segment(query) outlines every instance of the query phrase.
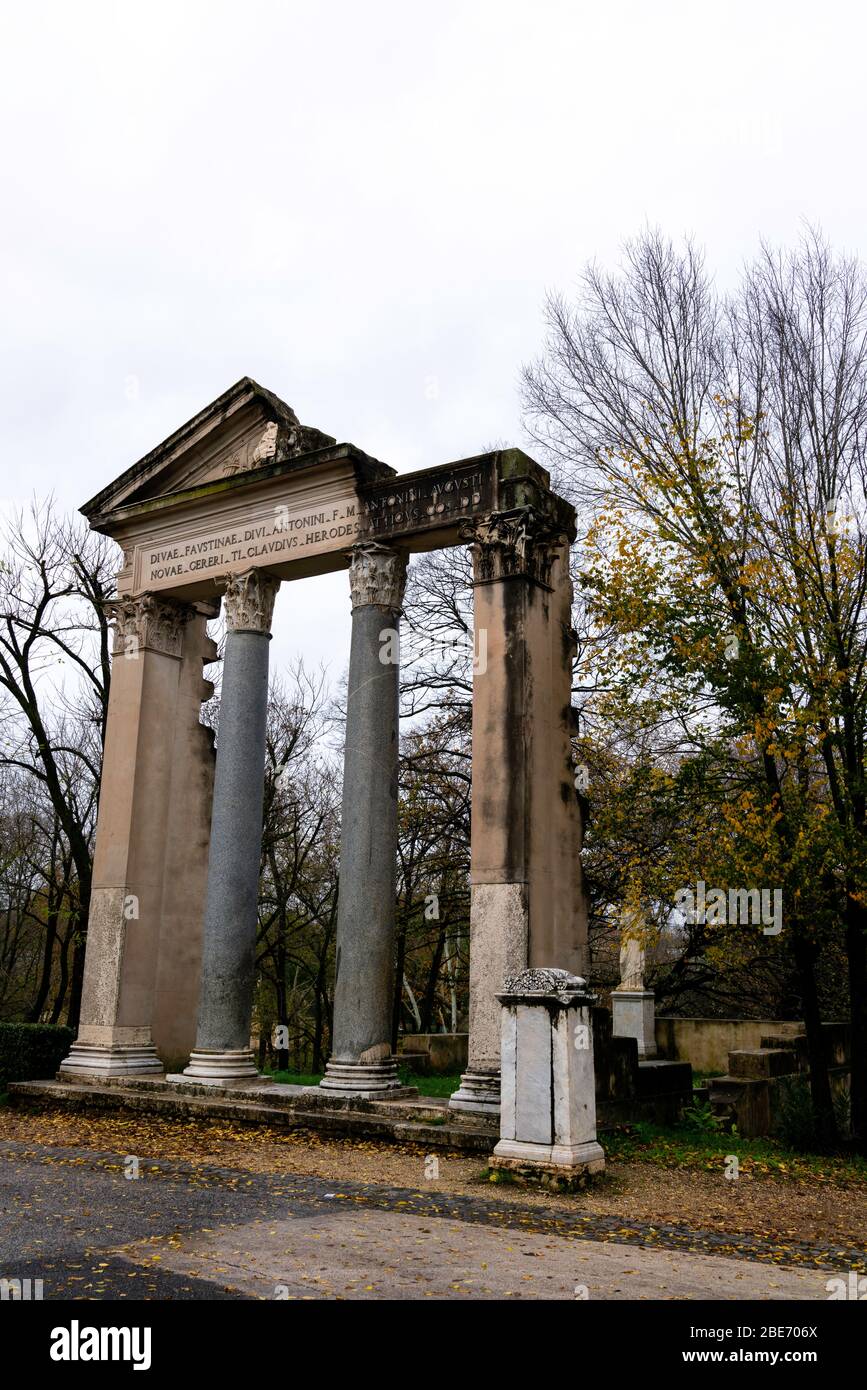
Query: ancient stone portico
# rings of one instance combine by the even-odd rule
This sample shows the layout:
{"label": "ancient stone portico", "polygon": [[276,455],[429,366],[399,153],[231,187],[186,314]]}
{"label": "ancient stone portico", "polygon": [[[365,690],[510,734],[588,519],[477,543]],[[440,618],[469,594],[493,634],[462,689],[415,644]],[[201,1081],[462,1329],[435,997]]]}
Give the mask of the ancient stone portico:
{"label": "ancient stone portico", "polygon": [[[61,1073],[70,1078],[174,1073],[186,1085],[249,1087],[257,1075],[250,1047],[271,620],[275,602],[292,607],[292,579],[345,569],[352,616],[345,753],[333,1045],[321,1093],[370,1098],[400,1093],[391,1039],[397,828],[398,664],[381,660],[381,634],[399,626],[407,564],[413,552],[463,544],[472,548],[477,644],[486,654],[474,678],[469,1063],[453,1108],[495,1113],[499,1106],[500,1004],[503,981],[529,967],[555,967],[586,975],[586,918],[580,860],[581,823],[571,764],[571,586],[567,556],[574,533],[573,509],[551,490],[546,472],[518,449],[495,451],[404,476],[358,449],[300,424],[290,407],[246,377],[81,508],[93,528],[115,538],[124,553],[111,612],[115,638],[80,1030]],[[227,622],[218,741],[200,722],[200,708],[213,689],[204,672],[218,655],[206,627],[223,604]]]}

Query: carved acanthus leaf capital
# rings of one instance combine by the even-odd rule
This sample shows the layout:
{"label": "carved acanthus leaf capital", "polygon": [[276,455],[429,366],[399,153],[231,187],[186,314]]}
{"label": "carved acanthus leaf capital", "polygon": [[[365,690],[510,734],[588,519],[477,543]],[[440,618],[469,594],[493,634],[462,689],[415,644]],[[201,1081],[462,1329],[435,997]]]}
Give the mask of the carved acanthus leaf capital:
{"label": "carved acanthus leaf capital", "polygon": [[254,569],[243,574],[230,576],[225,591],[227,624],[230,631],[248,631],[270,634],[274,603],[280,580],[261,570]]}
{"label": "carved acanthus leaf capital", "polygon": [[405,586],[407,561],[404,554],[376,542],[367,541],[356,544],[352,549],[349,571],[352,609],[367,605],[374,605],[397,611],[401,610]]}
{"label": "carved acanthus leaf capital", "polygon": [[597,997],[588,986],[584,978],[558,968],[528,968],[510,976],[505,981],[502,992],[496,995],[501,1003],[556,1001],[562,1004],[593,1004]]}
{"label": "carved acanthus leaf capital", "polygon": [[196,615],[194,607],[149,594],[133,598],[118,598],[105,604],[105,612],[114,625],[113,653],[131,656],[142,650],[149,650],[179,658],[182,654],[185,625]]}
{"label": "carved acanthus leaf capital", "polygon": [[560,524],[529,506],[514,511],[494,513],[468,521],[460,529],[461,538],[473,546],[477,581],[484,582],[518,576],[529,578],[543,584],[548,584],[554,559],[563,545],[568,545],[568,538]]}

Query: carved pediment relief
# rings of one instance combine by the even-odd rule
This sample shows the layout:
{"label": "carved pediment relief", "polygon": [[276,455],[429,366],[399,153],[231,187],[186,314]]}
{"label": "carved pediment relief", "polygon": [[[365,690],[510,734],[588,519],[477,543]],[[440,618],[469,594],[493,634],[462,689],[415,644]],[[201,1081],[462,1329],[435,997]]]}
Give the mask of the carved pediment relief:
{"label": "carved pediment relief", "polygon": [[249,378],[244,378],[129,469],[81,509],[94,525],[116,510],[250,472],[267,464],[288,461],[334,444],[333,437],[301,424],[292,408]]}

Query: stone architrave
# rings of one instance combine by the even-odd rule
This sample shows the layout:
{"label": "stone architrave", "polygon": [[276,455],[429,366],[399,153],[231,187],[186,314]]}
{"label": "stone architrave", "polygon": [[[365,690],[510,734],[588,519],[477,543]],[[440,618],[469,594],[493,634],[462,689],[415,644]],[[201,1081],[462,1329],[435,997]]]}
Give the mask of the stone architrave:
{"label": "stone architrave", "polygon": [[268,685],[268,653],[273,606],[279,580],[259,569],[229,579],[225,593],[228,634],[225,643],[204,926],[201,984],[196,1043],[183,1077],[209,1085],[258,1080],[258,1074],[249,1045],[252,1014],[259,870],[261,848]]}
{"label": "stone architrave", "polygon": [[60,1069],[63,1075],[109,1076],[163,1071],[152,1033],[163,890],[167,826],[170,820],[174,746],[171,734],[177,722],[186,634],[196,609],[148,594],[107,605],[114,622],[113,658],[91,892],[80,1023],[76,1041]]}
{"label": "stone architrave", "polygon": [[402,1093],[392,1052],[398,776],[398,701],[399,693],[398,632],[406,574],[406,555],[377,542],[362,542],[353,547],[349,572],[352,607],[352,632],[347,697],[333,1038],[332,1053],[319,1092],[362,1097]]}
{"label": "stone architrave", "polygon": [[568,564],[569,543],[561,524],[529,506],[475,522],[464,531],[473,549],[476,648],[486,653],[473,682],[469,1066],[449,1104],[455,1109],[496,1114],[499,1106],[500,1012],[495,996],[501,981],[530,965],[541,967],[560,959],[575,973],[586,970],[586,915],[580,859],[581,821],[571,760],[572,590]]}
{"label": "stone architrave", "polygon": [[524,1165],[566,1170],[571,1174],[601,1173],[605,1164],[603,1151],[597,1140],[591,1006],[597,1001],[583,979],[561,969],[528,969],[507,980],[498,998],[501,1005],[502,1089],[499,1141],[494,1150],[492,1166],[519,1168]]}

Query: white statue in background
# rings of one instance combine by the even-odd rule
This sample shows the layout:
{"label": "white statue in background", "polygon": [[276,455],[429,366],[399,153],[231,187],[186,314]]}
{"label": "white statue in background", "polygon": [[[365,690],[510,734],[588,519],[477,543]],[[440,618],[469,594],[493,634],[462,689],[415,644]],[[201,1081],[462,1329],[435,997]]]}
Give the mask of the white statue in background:
{"label": "white statue in background", "polygon": [[640,910],[626,911],[622,932],[619,958],[620,978],[619,989],[625,991],[642,991],[645,987],[644,979],[646,958],[644,924]]}
{"label": "white statue in background", "polygon": [[655,1033],[655,994],[645,986],[646,948],[649,934],[645,916],[639,906],[624,912],[619,960],[620,982],[611,995],[612,1013],[612,1030],[614,1037],[635,1038],[639,1063],[657,1056]]}

